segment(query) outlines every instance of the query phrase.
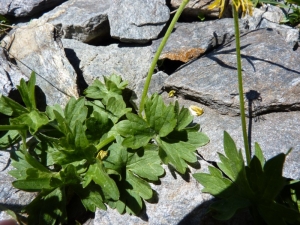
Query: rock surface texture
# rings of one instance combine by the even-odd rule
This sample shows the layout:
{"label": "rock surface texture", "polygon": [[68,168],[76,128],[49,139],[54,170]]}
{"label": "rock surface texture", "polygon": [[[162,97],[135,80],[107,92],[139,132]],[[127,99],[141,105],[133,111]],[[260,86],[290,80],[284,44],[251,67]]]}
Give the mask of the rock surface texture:
{"label": "rock surface texture", "polygon": [[166,5],[164,0],[138,0],[134,1],[128,0],[112,0],[112,5],[109,12],[109,20],[111,32],[111,36],[118,39],[123,42],[146,43],[150,40],[156,39],[168,21],[170,16],[169,13],[169,9]]}
{"label": "rock surface texture", "polygon": [[[134,91],[131,100],[138,106],[145,79],[151,63],[171,16],[170,12],[177,9],[181,1],[149,0],[100,0],[94,1],[88,0],[50,1],[15,1],[1,0],[0,7],[0,15],[26,16],[38,11],[21,9],[21,4],[30,6],[34,2],[40,2],[39,12],[45,10],[42,2],[62,4],[27,24],[21,24],[1,40],[0,59],[0,95],[12,96],[21,78],[27,80],[33,70],[37,73],[38,98],[51,105],[56,103],[64,105],[71,96],[78,97],[81,92],[96,79],[101,79],[114,73],[128,81],[130,92]],[[194,118],[194,123],[200,123],[202,131],[210,137],[210,144],[198,149],[199,161],[195,168],[190,168],[190,174],[179,175],[171,166],[165,166],[166,173],[157,184],[151,184],[157,195],[146,204],[145,210],[139,216],[121,215],[115,210],[97,210],[93,219],[88,220],[85,224],[104,225],[126,224],[157,225],[227,225],[254,224],[246,210],[225,223],[218,221],[206,214],[209,204],[215,200],[211,196],[201,192],[202,186],[190,175],[196,172],[207,172],[209,163],[218,161],[218,152],[223,152],[223,134],[224,130],[230,134],[239,148],[243,148],[239,106],[233,21],[228,18],[202,22],[195,22],[195,18],[202,13],[207,17],[218,18],[218,11],[208,11],[207,6],[211,1],[191,0],[184,12],[184,20],[178,23],[160,57],[162,65],[158,65],[150,85],[150,93],[159,92],[167,103],[177,101],[185,106],[195,105],[204,108],[204,115]],[[283,15],[277,7],[267,6],[254,10],[254,15],[240,20],[241,34],[241,49],[248,132],[253,147],[255,142],[259,143],[267,159],[293,148],[293,150],[287,157],[283,173],[287,177],[300,180],[300,67],[299,30],[279,24]],[[11,186],[13,178],[7,174],[12,168],[8,156],[14,149],[0,150],[0,205],[16,210],[29,203],[36,194],[18,191]],[[9,218],[8,214],[0,211],[0,220]],[[170,90],[176,91],[174,97],[167,96]]]}
{"label": "rock surface texture", "polygon": [[22,17],[31,16],[44,11],[45,10],[50,9],[62,3],[67,0],[25,0],[27,1],[19,0],[1,0],[0,5],[0,15],[7,15],[17,17]]}
{"label": "rock surface texture", "polygon": [[101,0],[94,1],[90,0],[70,0],[57,7],[53,10],[43,15],[40,19],[46,22],[53,24],[57,28],[58,32],[62,38],[73,39],[83,42],[89,42],[95,39],[107,39],[109,35],[108,10],[111,4],[107,1]]}

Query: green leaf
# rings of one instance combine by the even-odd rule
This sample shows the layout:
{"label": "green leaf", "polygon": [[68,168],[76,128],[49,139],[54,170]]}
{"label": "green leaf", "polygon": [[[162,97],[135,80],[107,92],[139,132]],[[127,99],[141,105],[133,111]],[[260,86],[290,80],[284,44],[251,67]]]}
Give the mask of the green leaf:
{"label": "green leaf", "polygon": [[20,179],[13,182],[12,183],[14,187],[20,189],[20,190],[24,190],[29,192],[33,192],[40,191],[43,189],[52,189],[52,186],[50,185],[50,181],[52,177],[52,174],[50,173],[43,172],[33,168],[30,168],[26,170],[27,177],[25,178],[27,179]]}
{"label": "green leaf", "polygon": [[255,155],[259,160],[261,164],[261,167],[263,167],[265,163],[265,159],[263,155],[263,153],[258,143],[255,143]]}
{"label": "green leaf", "polygon": [[211,167],[210,168],[211,174],[201,173],[197,173],[193,174],[193,176],[200,184],[204,186],[204,190],[203,188],[202,192],[210,193],[214,196],[222,198],[226,198],[232,193],[231,189],[229,192],[229,188],[234,184],[229,179],[222,177],[220,177],[220,175],[217,171],[219,170],[218,169]]}
{"label": "green leaf", "polygon": [[23,101],[28,109],[31,110],[36,109],[35,92],[35,87],[36,79],[35,72],[32,72],[29,80],[27,85],[24,79],[22,78],[20,82],[20,86],[17,86],[18,91],[19,91]]}
{"label": "green leaf", "polygon": [[147,145],[150,140],[155,134],[154,130],[150,128],[146,122],[143,119],[136,115],[132,113],[127,113],[126,116],[128,120],[124,120],[116,124],[115,128],[118,133],[126,139],[123,142],[123,146],[131,148],[136,149],[141,147]]}
{"label": "green leaf", "polygon": [[166,156],[167,156],[168,160],[174,167],[179,173],[184,174],[186,171],[187,166],[188,166],[186,162],[193,163],[197,162],[197,158],[194,153],[196,149],[193,145],[186,142],[175,140],[165,138],[159,139],[161,138],[156,138],[156,140],[160,148],[160,151],[163,151]]}
{"label": "green leaf", "polygon": [[87,179],[83,182],[83,187],[85,187],[90,183],[90,179],[92,179],[95,183],[99,185],[105,194],[109,196],[114,200],[118,200],[120,196],[120,194],[117,186],[114,180],[110,178],[108,174],[106,172],[101,161],[97,160],[95,164],[90,165],[90,166],[85,176],[86,176]]}
{"label": "green leaf", "polygon": [[153,192],[149,184],[144,180],[140,178],[133,174],[130,170],[126,170],[126,180],[132,187],[131,192],[133,192],[140,196],[144,199],[149,199],[152,197],[153,193]]}
{"label": "green leaf", "polygon": [[109,98],[113,97],[118,98],[122,98],[121,93],[122,95],[122,90],[127,86],[127,82],[122,82],[121,77],[116,75],[112,75],[109,77],[104,77],[105,83],[106,84],[104,84],[98,80],[95,80],[84,92],[84,93],[88,98],[97,99],[103,99],[103,104],[107,104]]}
{"label": "green leaf", "polygon": [[62,186],[62,188],[57,188],[53,190],[49,191],[44,191],[39,194],[25,209],[28,214],[28,224],[39,224],[48,225],[63,224],[67,222],[66,201],[66,195],[65,190]]}
{"label": "green leaf", "polygon": [[35,134],[38,130],[40,128],[45,125],[49,122],[48,118],[45,113],[39,112],[39,111],[35,109],[28,113],[24,114],[10,120],[11,124],[14,125],[19,125],[23,124],[28,126],[31,134]]}
{"label": "green leaf", "polygon": [[209,140],[208,136],[201,132],[188,132],[188,143],[191,144],[197,148],[205,145],[209,143],[210,140]]}
{"label": "green leaf", "polygon": [[[193,120],[193,116],[192,116],[187,108],[182,107],[179,113],[178,111],[177,114],[177,124],[175,128],[176,129],[179,131],[186,128],[192,121]],[[176,110],[177,108],[179,112],[179,105],[178,101],[176,101],[175,104],[175,108]]]}
{"label": "green leaf", "polygon": [[161,137],[163,137],[167,135],[173,131],[177,123],[177,121],[175,117],[175,113],[174,106],[170,105],[167,108],[164,103],[161,96],[160,96],[156,94],[146,101],[145,106],[145,113],[147,121],[151,128],[153,128],[157,134]]}
{"label": "green leaf", "polygon": [[95,212],[97,207],[98,208],[104,210],[106,210],[106,207],[104,203],[103,202],[103,196],[101,188],[97,185],[93,183],[90,183],[86,188],[82,188],[80,184],[75,187],[75,191],[77,195],[79,195],[80,198],[82,203],[86,209],[92,212]]}
{"label": "green leaf", "polygon": [[86,128],[87,126],[86,135],[88,140],[91,141],[98,143],[99,141],[105,133],[107,133],[113,126],[114,125],[112,121],[108,116],[107,113],[94,111],[92,114],[92,117],[88,118],[86,121]]}
{"label": "green leaf", "polygon": [[29,110],[24,107],[18,103],[11,99],[2,95],[0,95],[0,113],[1,113],[8,116],[19,116],[26,113],[29,113]]}
{"label": "green leaf", "polygon": [[87,116],[87,107],[85,107],[85,99],[82,97],[78,98],[80,99],[74,99],[76,98],[72,97],[67,104],[64,111],[65,118],[67,123],[71,130],[74,129],[75,125],[78,123],[83,123],[85,120]]}
{"label": "green leaf", "polygon": [[126,169],[134,173],[140,177],[150,180],[155,181],[159,180],[159,176],[163,175],[164,171],[164,170],[161,165],[161,161],[158,155],[158,151],[145,151],[141,148],[139,151],[130,158],[129,158]]}
{"label": "green leaf", "polygon": [[223,199],[219,201],[215,202],[210,206],[210,210],[212,211],[214,218],[218,219],[219,220],[227,220],[231,218],[236,212],[237,210],[249,207],[251,204],[251,202],[246,199],[238,197],[239,196],[234,196],[232,197],[227,199]]}

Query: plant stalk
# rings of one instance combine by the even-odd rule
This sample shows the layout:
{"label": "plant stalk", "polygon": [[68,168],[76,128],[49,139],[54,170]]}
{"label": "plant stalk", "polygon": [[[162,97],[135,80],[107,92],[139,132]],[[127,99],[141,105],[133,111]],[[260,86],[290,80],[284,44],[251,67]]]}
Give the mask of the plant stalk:
{"label": "plant stalk", "polygon": [[144,106],[148,91],[152,76],[156,65],[160,55],[174,27],[180,16],[183,11],[184,7],[186,6],[189,1],[190,0],[183,0],[181,4],[173,18],[164,36],[152,61],[145,83],[141,99],[139,110],[139,115],[142,116],[142,113],[144,109]]}
{"label": "plant stalk", "polygon": [[233,3],[232,5],[233,14],[234,20],[235,33],[236,47],[236,52],[237,64],[238,80],[239,94],[240,110],[241,118],[242,130],[244,142],[245,151],[247,163],[248,166],[250,163],[251,157],[248,140],[246,124],[245,107],[244,108],[243,83],[242,73],[241,62],[240,43],[239,20],[238,22],[238,13]]}
{"label": "plant stalk", "polygon": [[105,146],[115,140],[115,137],[113,136],[111,136],[105,139],[96,146],[96,149],[99,151],[100,150]]}
{"label": "plant stalk", "polygon": [[15,130],[27,130],[28,128],[28,126],[26,125],[0,125],[0,131]]}

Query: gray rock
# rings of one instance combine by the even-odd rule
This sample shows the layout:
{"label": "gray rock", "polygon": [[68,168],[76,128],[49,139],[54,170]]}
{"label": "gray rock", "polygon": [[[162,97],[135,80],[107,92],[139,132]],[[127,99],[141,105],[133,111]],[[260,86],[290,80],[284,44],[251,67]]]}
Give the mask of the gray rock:
{"label": "gray rock", "polygon": [[109,11],[109,15],[110,31],[112,37],[118,39],[123,42],[142,43],[146,43],[151,40],[156,39],[164,27],[170,16],[169,13],[169,9],[166,5],[166,0],[134,0],[136,1],[128,0],[112,0],[112,5]]}
{"label": "gray rock", "polygon": [[260,8],[255,8],[252,16],[248,15],[245,16],[242,20],[244,24],[245,27],[250,30],[254,30],[262,28],[271,28],[275,30],[284,37],[285,41],[289,43],[293,46],[299,41],[299,30],[297,29],[292,28],[289,26],[279,24],[281,23],[281,22],[285,17],[285,15],[282,10],[278,7],[270,5],[265,5]]}
{"label": "gray rock", "polygon": [[94,47],[74,40],[64,39],[62,41],[69,59],[74,68],[76,68],[81,73],[87,84],[91,84],[96,79],[103,80],[103,76],[108,76],[112,74],[116,74],[121,76],[124,81],[129,81],[128,87],[133,90],[138,82],[142,79],[146,77],[153,55],[150,46],[143,46],[145,47],[113,44],[103,47],[104,46]]}
{"label": "gray rock", "polygon": [[0,49],[0,94],[5,95],[3,96],[8,96],[11,92],[12,91],[16,90],[16,85],[19,85],[19,81],[23,78],[26,82],[28,79],[13,63],[9,62],[5,54],[5,50],[1,48]]}
{"label": "gray rock", "polygon": [[[252,151],[254,151],[254,143],[258,142],[267,160],[282,152],[285,153],[291,148],[293,148],[292,152],[287,157],[284,167],[283,176],[295,179],[300,179],[300,169],[299,165],[300,155],[300,147],[299,143],[300,129],[299,111],[292,112],[274,112],[261,116],[256,117],[251,119],[247,118],[248,136],[250,126],[250,135],[252,146]],[[238,148],[244,149],[244,146],[242,134],[241,121],[240,117],[234,117],[226,115],[222,115],[216,110],[212,109],[208,106],[189,100],[183,99],[179,96],[178,100],[181,106],[189,107],[191,105],[196,105],[204,109],[204,113],[202,116],[194,118],[194,122],[201,124],[201,131],[205,133],[210,138],[210,142],[205,146],[201,147],[198,151],[206,161],[220,161],[217,152],[224,153],[223,146],[223,132],[226,131],[231,135]],[[166,93],[164,93],[164,97],[168,102],[177,100],[173,98],[168,98]],[[206,166],[200,162],[204,171]],[[244,150],[242,150],[244,156]]]}
{"label": "gray rock", "polygon": [[27,1],[19,0],[1,0],[0,5],[0,15],[7,15],[17,17],[22,17],[31,16],[38,13],[43,12],[43,11],[54,7],[66,1],[67,0],[25,0]]}
{"label": "gray rock", "polygon": [[[167,80],[168,75],[165,73],[161,71],[160,71],[157,73],[152,75],[152,78],[149,87],[147,95],[150,96],[155,93],[162,93],[163,91],[163,85],[166,78]],[[131,98],[132,103],[136,106],[136,109],[138,109],[143,91],[146,79],[146,77],[138,82],[135,89],[134,88],[134,93]]]}
{"label": "gray rock", "polygon": [[[260,94],[261,100],[254,98],[260,96],[250,96],[254,102],[260,103],[253,108],[253,115],[266,113],[272,111],[284,111],[299,110],[300,103],[299,99],[300,85],[300,80],[299,76],[300,72],[299,49],[294,51],[277,32],[270,29],[263,29],[250,32],[241,37],[241,43],[242,65],[244,81],[244,92],[247,98],[247,93],[252,90],[256,91]],[[181,67],[165,81],[165,86],[168,90],[173,89],[177,91],[177,93],[195,101],[207,105],[222,114],[239,115],[239,109],[235,48],[235,42],[231,42],[225,46],[220,48],[216,51],[210,53],[201,58]]]}
{"label": "gray rock", "polygon": [[107,12],[111,4],[107,1],[103,0],[70,0],[49,12],[45,14],[41,17],[39,19],[52,24],[57,28],[62,38],[73,39],[83,42],[89,42],[96,39],[107,39],[109,36],[109,28],[108,17]]}
{"label": "gray rock", "polygon": [[42,89],[46,96],[46,103],[50,105],[57,103],[65,106],[67,100],[72,96],[77,97],[76,73],[66,57],[61,41],[57,37],[55,28],[53,25],[35,20],[28,25],[17,29],[9,35],[4,38],[1,43],[3,47],[9,50],[9,56],[13,58],[24,75],[29,76],[32,70],[36,72],[37,76],[37,85]]}
{"label": "gray rock", "polygon": [[[167,59],[179,61],[183,62],[187,62],[200,56],[204,54],[208,51],[220,45],[223,45],[230,41],[234,36],[234,27],[233,20],[228,18],[229,19],[224,19],[204,22],[184,23],[177,23],[174,30],[170,36],[167,43],[162,52],[160,59]],[[156,52],[163,38],[153,41],[152,47],[154,52]],[[242,28],[242,23],[240,23],[241,29],[240,33],[244,33],[247,29]]]}
{"label": "gray rock", "polygon": [[[186,6],[182,14],[185,18],[189,18],[194,19],[198,17],[199,15],[204,16],[215,18],[219,17],[219,9],[209,10],[206,8],[214,1],[212,0],[190,0],[188,4]],[[182,0],[171,0],[171,4],[172,8],[178,9],[182,2]]]}
{"label": "gray rock", "polygon": [[[15,189],[12,185],[13,180],[15,179],[7,173],[14,168],[10,165],[10,151],[14,151],[12,149],[9,151],[0,151],[0,181],[1,179],[0,186],[0,205],[5,207],[6,208],[13,210],[16,212],[20,212],[23,206],[27,205],[28,204],[32,201],[36,194],[34,193],[26,192]],[[0,210],[0,221],[6,219],[11,219],[11,217],[4,211]]]}

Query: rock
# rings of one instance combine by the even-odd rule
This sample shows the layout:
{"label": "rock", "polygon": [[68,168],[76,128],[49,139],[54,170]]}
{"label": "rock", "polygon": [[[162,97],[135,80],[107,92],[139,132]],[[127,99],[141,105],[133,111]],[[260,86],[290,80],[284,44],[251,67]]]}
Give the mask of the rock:
{"label": "rock", "polygon": [[9,56],[13,58],[24,75],[29,76],[33,69],[37,75],[37,84],[43,91],[46,95],[46,103],[50,105],[57,103],[65,106],[67,100],[72,96],[77,97],[76,73],[66,57],[64,50],[55,28],[53,25],[35,20],[28,25],[17,29],[9,35],[5,37],[1,43],[3,47],[9,50]]}
{"label": "rock", "polygon": [[299,38],[299,30],[290,27],[285,25],[280,25],[281,21],[285,18],[285,15],[282,10],[278,7],[270,5],[265,5],[260,8],[255,8],[253,12],[253,16],[246,15],[242,20],[244,22],[244,26],[248,29],[250,30],[254,30],[262,28],[271,28],[275,30],[284,37],[285,41],[289,43],[293,46],[298,42]]}
{"label": "rock", "polygon": [[[250,136],[252,144],[252,153],[254,150],[254,143],[258,142],[267,160],[282,152],[285,153],[291,148],[293,148],[292,152],[287,157],[284,166],[283,176],[295,179],[300,179],[300,169],[299,165],[300,155],[300,147],[299,142],[300,130],[299,111],[289,112],[271,112],[267,114],[249,119],[247,119],[248,135],[250,130],[251,135]],[[201,147],[198,151],[206,161],[220,161],[217,152],[224,153],[223,144],[223,132],[226,131],[230,134],[236,143],[237,147],[242,149],[243,154],[245,158],[241,124],[241,120],[240,117],[234,117],[226,115],[221,115],[218,111],[199,103],[179,97],[178,100],[181,106],[189,107],[192,104],[204,108],[204,113],[202,116],[194,118],[194,122],[201,124],[201,131],[205,133],[210,138],[210,142],[205,146]],[[168,98],[166,93],[164,93],[164,98],[168,101],[174,101],[177,99]],[[206,165],[200,162],[202,170],[205,170]]]}
{"label": "rock", "polygon": [[[242,64],[244,80],[244,94],[252,90],[258,92],[259,95],[253,98],[253,102],[258,102],[257,106],[253,108],[253,115],[258,114],[263,114],[275,111],[284,111],[299,110],[300,103],[299,100],[300,84],[299,73],[300,69],[299,56],[299,49],[294,51],[277,32],[270,29],[263,29],[250,32],[241,37],[241,44]],[[228,115],[239,115],[239,108],[235,48],[235,44],[232,42],[210,53],[199,59],[192,62],[187,66],[180,68],[165,81],[165,87],[169,90],[176,90],[179,95],[182,95],[197,102],[202,103],[216,110],[221,114]]]}
{"label": "rock", "polygon": [[16,85],[19,85],[20,81],[23,78],[26,82],[28,79],[13,63],[9,62],[5,54],[5,50],[1,48],[0,49],[0,94],[5,96],[9,96],[9,95],[12,91],[16,90]]}
{"label": "rock", "polygon": [[[234,27],[233,20],[228,18],[229,19],[224,19],[204,22],[184,23],[177,23],[174,30],[170,36],[166,45],[163,50],[162,54],[160,56],[160,60],[166,59],[184,62],[185,63],[198,57],[218,46],[225,44],[234,38]],[[162,40],[162,39],[154,40],[152,45],[154,54],[156,52]],[[241,33],[244,33],[247,29],[241,28]]]}
{"label": "rock", "polygon": [[[14,178],[7,173],[14,168],[11,166],[10,155],[10,151],[14,151],[14,149],[12,149],[8,151],[0,151],[0,180],[1,178],[0,187],[0,206],[11,209],[12,210],[20,212],[23,206],[27,205],[28,204],[32,201],[35,196],[35,193],[26,192],[15,189],[12,185],[13,180],[14,182]],[[1,209],[0,210],[0,221],[11,218],[6,212]]]}
{"label": "rock", "polygon": [[27,1],[19,0],[1,0],[0,5],[0,15],[19,17],[24,17],[31,16],[44,11],[45,10],[52,8],[66,1],[67,0],[25,0]]}
{"label": "rock", "polygon": [[[147,225],[168,225],[172,224],[185,225],[196,225],[200,224],[213,225],[226,225],[224,224],[238,225],[243,224],[248,225],[253,224],[253,222],[247,213],[242,213],[243,216],[235,216],[228,222],[217,221],[210,216],[206,215],[208,205],[213,201],[210,195],[200,192],[200,185],[189,173],[182,176],[178,174],[170,167],[164,166],[166,173],[165,177],[161,178],[161,182],[157,185],[152,184],[151,186],[159,196],[154,202],[146,202],[146,211],[142,212],[140,216],[131,216],[127,214],[121,215],[116,210],[108,209],[107,211],[97,210],[94,219],[94,224],[109,225],[113,225],[117,224],[122,225],[132,224]],[[191,168],[191,172],[198,172],[202,169],[195,169]],[[201,166],[207,163],[204,161],[200,161]]]}
{"label": "rock", "polygon": [[92,41],[96,39],[105,39],[109,38],[109,29],[108,17],[107,13],[109,8],[111,4],[107,1],[103,0],[99,0],[95,1],[91,0],[70,0],[57,7],[51,11],[45,14],[41,17],[39,19],[52,24],[57,28],[62,38],[73,39],[83,42],[88,42]]}
{"label": "rock", "polygon": [[128,0],[112,0],[112,5],[110,8],[109,13],[110,33],[112,37],[118,39],[123,42],[140,43],[146,43],[151,40],[156,39],[168,21],[170,16],[168,7],[166,5],[165,0],[134,0],[136,1]]}
{"label": "rock", "polygon": [[133,90],[138,82],[142,79],[146,77],[153,55],[150,46],[135,46],[112,44],[108,46],[104,46],[94,47],[74,40],[64,39],[62,41],[66,51],[67,56],[74,68],[80,71],[86,82],[89,85],[97,78],[103,81],[103,76],[108,76],[112,74],[116,74],[121,76],[123,80],[129,81],[128,89],[129,88]]}
{"label": "rock", "polygon": [[[199,19],[198,16],[205,17],[215,18],[219,17],[219,9],[208,10],[210,9],[206,8],[215,0],[201,0],[203,1],[197,0],[190,0],[188,4],[186,6],[182,14],[183,17],[189,20],[192,20]],[[182,2],[182,0],[171,0],[171,7],[175,9],[178,9]],[[225,9],[224,16],[228,17],[227,16],[231,17],[230,16],[230,7],[228,7]]]}
{"label": "rock", "polygon": [[[157,73],[152,75],[152,76],[147,95],[150,96],[155,93],[162,93],[163,91],[163,84],[165,80],[168,76],[167,74],[161,71],[160,71]],[[146,77],[138,82],[135,89],[134,90],[135,93],[132,95],[131,99],[132,103],[136,106],[136,109],[138,109],[143,91],[146,79]]]}

